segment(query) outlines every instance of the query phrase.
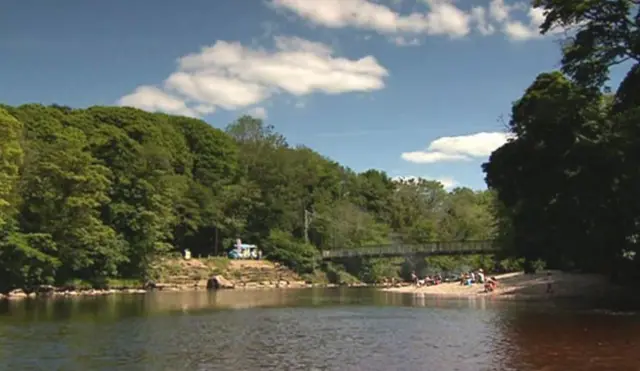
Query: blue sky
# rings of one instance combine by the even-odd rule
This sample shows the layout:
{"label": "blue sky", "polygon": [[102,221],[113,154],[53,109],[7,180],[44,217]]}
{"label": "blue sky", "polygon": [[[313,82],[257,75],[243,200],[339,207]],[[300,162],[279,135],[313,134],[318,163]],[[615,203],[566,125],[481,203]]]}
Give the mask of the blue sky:
{"label": "blue sky", "polygon": [[120,0],[98,1],[74,0],[0,0],[0,102],[15,105],[34,102],[82,107],[94,105],[127,105],[149,110],[201,117],[211,125],[222,128],[245,112],[261,116],[295,144],[304,144],[356,170],[383,169],[393,176],[418,176],[476,188],[485,188],[480,165],[491,151],[504,142],[503,125],[498,119],[503,114],[507,120],[511,104],[540,72],[556,68],[560,58],[557,36],[540,37],[535,29],[542,16],[525,2],[424,0],[190,0]]}

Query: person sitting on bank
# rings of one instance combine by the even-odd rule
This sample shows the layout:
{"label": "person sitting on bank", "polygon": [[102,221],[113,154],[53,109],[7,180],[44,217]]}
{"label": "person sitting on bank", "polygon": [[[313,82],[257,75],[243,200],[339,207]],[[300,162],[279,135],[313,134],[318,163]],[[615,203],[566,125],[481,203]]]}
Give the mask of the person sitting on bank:
{"label": "person sitting on bank", "polygon": [[469,278],[467,273],[462,273],[460,277],[460,285],[465,285],[467,282]]}
{"label": "person sitting on bank", "polygon": [[433,284],[436,285],[440,284],[442,282],[442,278],[440,274],[438,274],[434,276],[433,280]]}
{"label": "person sitting on bank", "polygon": [[487,281],[484,285],[485,293],[488,292],[492,292],[496,289],[497,285],[497,280],[496,278],[492,276],[492,277],[487,280]]}

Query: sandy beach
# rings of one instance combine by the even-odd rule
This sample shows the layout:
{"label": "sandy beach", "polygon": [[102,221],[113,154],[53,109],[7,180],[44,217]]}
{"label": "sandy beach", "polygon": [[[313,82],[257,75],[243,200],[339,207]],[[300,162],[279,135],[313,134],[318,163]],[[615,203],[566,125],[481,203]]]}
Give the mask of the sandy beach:
{"label": "sandy beach", "polygon": [[[476,284],[469,286],[461,285],[457,282],[453,283],[443,283],[438,285],[417,287],[413,285],[398,287],[386,288],[381,290],[391,292],[424,294],[453,297],[490,296],[497,298],[510,299],[540,299],[550,297],[592,297],[604,295],[611,289],[605,277],[596,275],[567,273],[556,271],[551,271],[551,278],[547,278],[547,271],[535,274],[525,274],[521,272],[495,275],[499,285],[495,291],[485,294],[483,284]],[[552,284],[552,293],[548,294],[546,291],[549,280]]]}

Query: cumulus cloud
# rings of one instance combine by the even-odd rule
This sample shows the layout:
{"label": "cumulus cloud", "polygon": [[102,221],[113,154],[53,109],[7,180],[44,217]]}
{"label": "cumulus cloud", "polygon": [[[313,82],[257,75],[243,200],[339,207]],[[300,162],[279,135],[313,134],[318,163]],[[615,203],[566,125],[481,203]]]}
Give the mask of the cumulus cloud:
{"label": "cumulus cloud", "polygon": [[373,56],[365,56],[359,59],[350,59],[336,56],[334,50],[328,45],[295,37],[276,36],[273,50],[247,47],[237,42],[218,41],[213,45],[204,47],[199,51],[179,58],[177,70],[166,78],[161,88],[149,86],[140,86],[132,93],[121,98],[118,103],[143,109],[195,116],[210,113],[217,107],[232,110],[255,105],[276,94],[285,93],[299,97],[314,93],[337,94],[352,92],[367,92],[382,89],[388,72]]}
{"label": "cumulus cloud", "polygon": [[[511,4],[507,4],[502,0],[491,0],[489,8],[489,14],[492,19],[500,24],[501,29],[508,38],[514,41],[522,41],[544,37],[540,33],[540,28],[545,18],[543,9],[535,8],[524,2],[516,2]],[[549,30],[548,35],[556,35],[569,30],[557,27]],[[522,20],[514,19],[514,13],[520,13]]]}
{"label": "cumulus cloud", "polygon": [[452,177],[446,176],[440,177],[436,177],[422,176],[424,177],[416,176],[397,176],[392,178],[394,181],[401,182],[405,182],[416,181],[420,179],[439,182],[446,190],[450,190],[454,188],[460,184]]}
{"label": "cumulus cloud", "polygon": [[417,163],[431,163],[451,161],[467,161],[476,158],[488,157],[494,150],[505,144],[510,137],[508,133],[494,132],[482,132],[469,135],[438,138],[430,143],[426,150],[401,153],[402,158],[407,161]]}
{"label": "cumulus cloud", "polygon": [[458,184],[458,182],[454,179],[451,177],[444,177],[435,179],[433,179],[441,183],[445,189],[451,189],[455,188]]}
{"label": "cumulus cloud", "polygon": [[189,108],[184,101],[178,97],[168,94],[155,86],[140,86],[131,93],[120,98],[119,105],[134,107],[149,111],[159,111],[179,115],[197,117],[199,113],[210,109],[212,113],[214,108],[202,105],[199,112],[197,108]]}
{"label": "cumulus cloud", "polygon": [[478,6],[471,8],[471,18],[475,24],[477,29],[480,34],[485,35],[492,35],[495,31],[495,27],[488,21],[486,12],[485,8]]}
{"label": "cumulus cloud", "polygon": [[[420,0],[428,9],[422,12],[416,11],[406,14],[396,11],[397,6],[389,7],[371,0],[271,0],[270,4],[275,8],[284,10],[317,25],[332,28],[342,28],[349,27],[373,31],[386,35],[395,35],[388,40],[400,46],[419,44],[419,40],[414,37],[418,35],[444,35],[455,38],[467,36],[473,29],[482,35],[492,35],[498,30],[512,40],[519,41],[541,37],[539,27],[544,18],[542,10],[532,8],[529,1],[518,1],[508,4],[503,0],[492,0],[484,6],[475,6],[468,9],[462,9],[455,5],[453,0]],[[518,15],[520,19],[513,17]]]}
{"label": "cumulus cloud", "polygon": [[271,4],[276,8],[285,9],[315,24],[333,28],[351,27],[371,30],[387,34],[404,32],[409,33],[422,33],[432,35],[447,35],[455,37],[466,36],[469,32],[469,16],[446,0],[424,0],[428,5],[431,11],[424,13],[414,12],[404,16],[384,5],[367,0],[272,0]]}

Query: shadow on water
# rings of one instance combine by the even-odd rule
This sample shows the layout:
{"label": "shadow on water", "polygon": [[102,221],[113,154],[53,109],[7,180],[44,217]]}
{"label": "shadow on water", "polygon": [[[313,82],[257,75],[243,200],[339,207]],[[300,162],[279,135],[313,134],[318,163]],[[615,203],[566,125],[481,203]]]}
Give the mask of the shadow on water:
{"label": "shadow on water", "polygon": [[561,303],[523,303],[496,301],[485,297],[459,300],[391,293],[368,289],[325,289],[155,293],[150,294],[43,300],[29,300],[0,303],[0,370],[368,370],[536,370],[636,370],[640,360],[640,317],[633,315],[613,315]]}

